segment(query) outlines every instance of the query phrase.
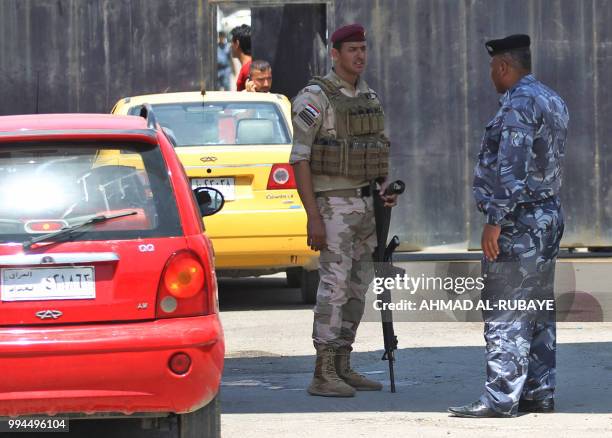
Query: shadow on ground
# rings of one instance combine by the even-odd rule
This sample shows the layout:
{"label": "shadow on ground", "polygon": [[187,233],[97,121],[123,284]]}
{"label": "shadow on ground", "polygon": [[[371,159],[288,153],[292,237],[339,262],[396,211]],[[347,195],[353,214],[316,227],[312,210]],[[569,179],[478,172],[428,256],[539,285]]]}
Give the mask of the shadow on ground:
{"label": "shadow on ground", "polygon": [[247,310],[283,310],[308,309],[312,308],[312,305],[303,305],[299,288],[288,288],[285,276],[271,277],[268,276],[256,278],[222,278],[218,280],[220,307],[221,311]]}
{"label": "shadow on ground", "polygon": [[[355,368],[373,378],[383,382],[385,386],[382,392],[359,392],[355,398],[340,399],[308,396],[305,390],[310,381],[314,364],[314,356],[275,357],[266,356],[252,357],[231,357],[226,359],[222,388],[222,407],[224,413],[282,413],[388,411],[407,412],[445,412],[448,406],[468,403],[477,399],[482,388],[484,376],[484,359],[482,347],[438,347],[428,348],[401,349],[397,351],[396,374],[397,393],[393,394],[389,392],[388,363],[380,361],[382,351],[353,353]],[[612,387],[612,343],[600,343],[558,344],[557,411],[568,413],[612,413],[612,398],[609,394]]]}

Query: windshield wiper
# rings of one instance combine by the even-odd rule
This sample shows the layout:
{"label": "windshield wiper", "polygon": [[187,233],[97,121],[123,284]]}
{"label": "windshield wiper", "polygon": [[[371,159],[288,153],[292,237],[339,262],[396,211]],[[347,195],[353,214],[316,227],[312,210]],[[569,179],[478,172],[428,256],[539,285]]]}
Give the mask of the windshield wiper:
{"label": "windshield wiper", "polygon": [[83,222],[67,227],[61,229],[61,230],[35,237],[23,243],[24,250],[28,250],[35,244],[47,240],[56,241],[60,238],[70,235],[81,228],[89,225],[106,222],[106,221],[122,217],[138,214],[138,211],[130,211],[111,215],[97,215]]}

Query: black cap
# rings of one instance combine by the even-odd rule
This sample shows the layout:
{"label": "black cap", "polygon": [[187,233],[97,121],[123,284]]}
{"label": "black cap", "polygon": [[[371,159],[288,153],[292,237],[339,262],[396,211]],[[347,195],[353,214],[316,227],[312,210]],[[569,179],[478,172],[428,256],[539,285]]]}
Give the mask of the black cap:
{"label": "black cap", "polygon": [[529,48],[530,44],[530,36],[523,34],[514,34],[516,35],[511,35],[502,39],[491,40],[485,43],[486,48],[488,52],[491,57],[501,53],[507,52],[511,50],[523,48]]}

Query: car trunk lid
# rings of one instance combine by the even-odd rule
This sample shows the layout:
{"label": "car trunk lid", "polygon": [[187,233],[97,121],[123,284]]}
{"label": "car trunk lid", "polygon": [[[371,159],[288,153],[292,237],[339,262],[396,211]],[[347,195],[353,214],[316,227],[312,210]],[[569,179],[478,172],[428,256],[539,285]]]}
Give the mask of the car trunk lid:
{"label": "car trunk lid", "polygon": [[52,243],[24,253],[21,244],[0,244],[0,325],[48,325],[89,322],[104,322],[154,319],[157,293],[160,277],[166,262],[173,253],[186,247],[185,237],[169,238]]}

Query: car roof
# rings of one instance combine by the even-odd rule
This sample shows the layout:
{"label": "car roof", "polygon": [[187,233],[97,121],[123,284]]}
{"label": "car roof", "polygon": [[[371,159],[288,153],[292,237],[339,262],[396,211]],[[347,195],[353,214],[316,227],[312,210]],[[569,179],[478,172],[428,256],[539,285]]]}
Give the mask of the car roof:
{"label": "car roof", "polygon": [[151,144],[157,144],[157,135],[154,126],[154,118],[147,119],[137,116],[123,116],[104,114],[38,114],[36,115],[27,115],[5,116],[0,117],[0,143],[35,140],[39,141],[52,140],[114,140],[143,142]]}
{"label": "car roof", "polygon": [[94,130],[111,130],[116,131],[139,130],[147,129],[147,122],[144,118],[136,116],[124,116],[104,114],[34,114],[27,115],[0,116],[0,132],[21,132],[25,134],[28,131],[71,131]]}
{"label": "car roof", "polygon": [[278,103],[281,101],[287,101],[286,97],[280,94],[268,93],[235,92],[231,91],[207,91],[204,95],[198,90],[193,92],[182,92],[151,94],[123,98],[122,103],[132,106],[145,103],[156,104],[181,102],[224,101],[233,101],[237,102],[241,101],[254,102],[271,102]]}

